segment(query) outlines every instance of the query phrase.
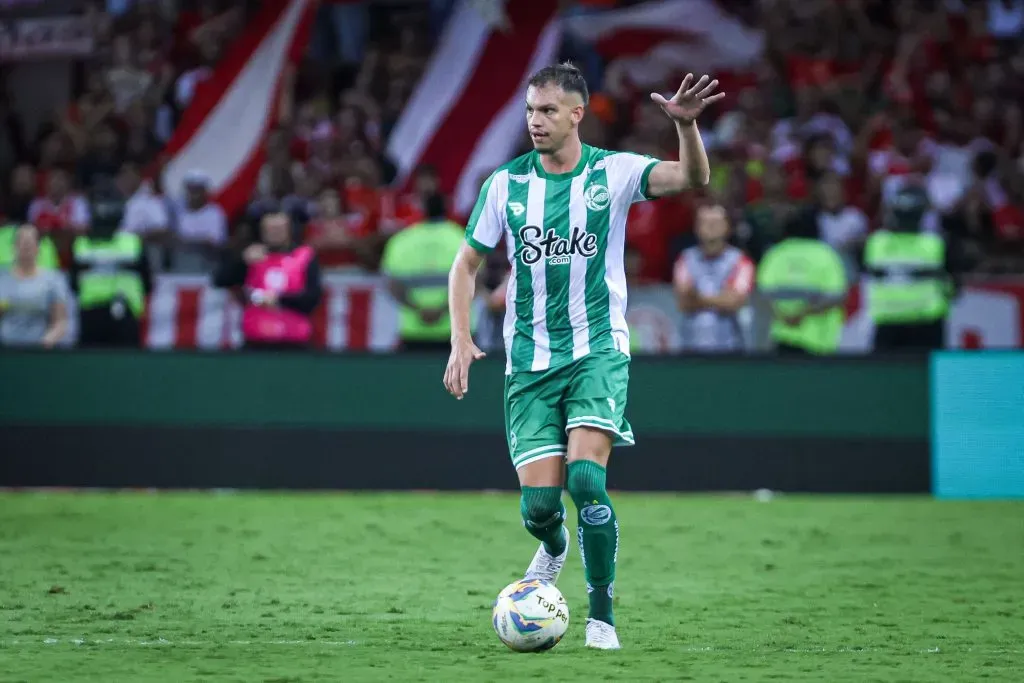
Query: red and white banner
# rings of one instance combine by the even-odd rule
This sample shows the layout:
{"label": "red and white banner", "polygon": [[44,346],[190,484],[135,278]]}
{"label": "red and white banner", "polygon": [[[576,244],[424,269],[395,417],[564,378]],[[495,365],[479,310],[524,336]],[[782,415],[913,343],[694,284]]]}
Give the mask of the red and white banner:
{"label": "red and white banner", "polygon": [[285,74],[304,54],[316,12],[316,0],[281,0],[264,4],[264,9],[253,19],[217,66],[211,77],[200,84],[164,152],[163,184],[166,194],[173,195],[180,193],[184,176],[191,171],[201,171],[209,176],[215,198],[230,216],[249,202],[264,160],[265,139],[275,122]]}
{"label": "red and white banner", "polygon": [[[206,276],[158,276],[149,307],[146,326],[146,346],[152,349],[183,349],[226,350],[241,346],[240,308],[225,290],[212,289]],[[328,271],[324,276],[325,300],[314,315],[316,346],[332,350],[390,352],[398,345],[398,307],[380,276]],[[966,285],[949,316],[947,337],[951,348],[1021,348],[1024,344],[1024,280],[1008,282],[976,282]],[[637,352],[670,353],[681,351],[680,317],[670,285],[632,288],[627,315]],[[847,353],[869,352],[872,346],[873,330],[854,294],[849,305],[850,316],[845,327],[841,349]],[[746,330],[768,329],[751,318],[757,313],[748,310],[742,324]],[[753,341],[753,348],[767,349],[767,338]]]}
{"label": "red and white banner", "polygon": [[761,57],[765,42],[764,33],[749,28],[723,10],[714,0],[653,0],[636,6],[569,18],[565,22],[565,31],[574,37],[594,44],[597,50],[610,64],[610,71],[623,70],[631,83],[637,86],[654,86],[682,70],[697,71],[745,68]]}
{"label": "red and white banner", "polygon": [[[150,349],[192,349],[215,350],[238,348],[243,343],[240,329],[241,307],[226,290],[212,288],[206,276],[164,275],[158,277],[150,300],[145,329],[145,344]],[[333,350],[392,351],[398,342],[398,309],[380,276],[343,273],[324,273],[324,300],[314,314],[314,346]]]}
{"label": "red and white banner", "polygon": [[560,40],[556,0],[488,0],[460,0],[423,75],[390,136],[387,152],[399,168],[398,183],[404,183],[419,164],[428,163],[438,168],[443,188],[453,193],[455,211],[465,214],[471,210],[483,177],[510,159],[525,131],[525,90],[530,74],[556,61]]}

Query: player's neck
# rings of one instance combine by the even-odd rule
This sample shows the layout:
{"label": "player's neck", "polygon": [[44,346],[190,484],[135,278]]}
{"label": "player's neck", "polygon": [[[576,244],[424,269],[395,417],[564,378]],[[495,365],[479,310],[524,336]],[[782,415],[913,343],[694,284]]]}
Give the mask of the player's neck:
{"label": "player's neck", "polygon": [[553,152],[540,154],[540,164],[544,171],[550,174],[563,174],[572,172],[578,165],[582,156],[583,150],[581,141],[576,137],[568,139],[563,147]]}

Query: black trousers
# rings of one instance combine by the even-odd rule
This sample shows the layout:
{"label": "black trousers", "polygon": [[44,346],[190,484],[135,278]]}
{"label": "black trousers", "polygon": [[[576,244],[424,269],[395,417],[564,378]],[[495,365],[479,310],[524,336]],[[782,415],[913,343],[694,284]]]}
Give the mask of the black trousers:
{"label": "black trousers", "polygon": [[776,354],[784,356],[806,356],[811,355],[810,352],[803,348],[798,346],[782,343],[776,343]]}
{"label": "black trousers", "polygon": [[403,340],[401,346],[402,351],[417,352],[437,352],[450,353],[451,346],[449,341]]}
{"label": "black trousers", "polygon": [[312,347],[306,343],[265,342],[245,340],[242,350],[249,351],[272,351],[276,352],[303,351],[309,351]]}
{"label": "black trousers", "polygon": [[118,348],[137,347],[141,346],[141,332],[139,320],[126,310],[120,318],[114,316],[110,306],[98,306],[92,308],[82,309],[79,313],[79,335],[78,346],[82,348]]}
{"label": "black trousers", "polygon": [[918,324],[877,325],[875,330],[874,349],[880,351],[905,350],[927,351],[945,348],[945,319],[940,319],[934,322]]}

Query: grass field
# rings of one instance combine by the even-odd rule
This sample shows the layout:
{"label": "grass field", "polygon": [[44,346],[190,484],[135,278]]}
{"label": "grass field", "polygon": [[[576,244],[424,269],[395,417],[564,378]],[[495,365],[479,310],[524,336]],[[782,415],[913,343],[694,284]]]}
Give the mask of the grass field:
{"label": "grass field", "polygon": [[592,652],[582,647],[586,600],[576,548],[559,583],[573,611],[567,638],[548,654],[522,655],[505,650],[490,629],[490,606],[497,591],[522,572],[536,545],[519,526],[517,501],[510,495],[357,494],[259,495],[0,494],[0,681],[522,681],[1007,681],[1024,681],[1024,503],[942,503],[921,499],[783,497],[763,504],[746,497],[616,496],[622,535],[616,596],[622,652]]}

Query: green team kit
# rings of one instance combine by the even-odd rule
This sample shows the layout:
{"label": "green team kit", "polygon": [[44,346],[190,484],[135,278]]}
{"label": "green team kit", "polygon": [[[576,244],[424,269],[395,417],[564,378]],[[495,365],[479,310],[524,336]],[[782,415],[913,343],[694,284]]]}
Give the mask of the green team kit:
{"label": "green team kit", "polygon": [[484,184],[467,226],[466,239],[478,251],[491,251],[505,237],[511,268],[503,333],[506,352],[505,415],[509,452],[516,469],[536,460],[566,454],[567,431],[575,427],[592,427],[612,434],[616,445],[632,445],[633,432],[625,417],[628,384],[629,336],[626,320],[626,281],[624,269],[626,218],[631,204],[647,199],[647,179],[658,160],[639,154],[608,151],[584,145],[580,161],[570,173],[553,174],[543,171],[537,151],[528,153],[497,169]]}

